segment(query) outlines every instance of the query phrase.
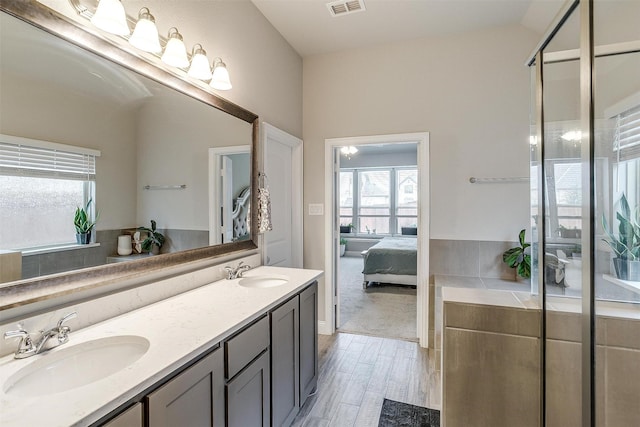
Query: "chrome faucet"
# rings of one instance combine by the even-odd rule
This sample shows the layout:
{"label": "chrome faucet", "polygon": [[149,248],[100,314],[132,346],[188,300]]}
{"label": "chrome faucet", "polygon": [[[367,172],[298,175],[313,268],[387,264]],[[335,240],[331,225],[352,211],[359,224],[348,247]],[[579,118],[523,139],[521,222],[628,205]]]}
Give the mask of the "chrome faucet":
{"label": "chrome faucet", "polygon": [[[69,338],[70,327],[62,324],[78,316],[76,312],[71,312],[60,319],[56,326],[46,331],[41,331],[41,336],[37,343],[34,343],[29,333],[21,328],[18,330],[5,332],[4,339],[17,338],[22,338],[15,353],[14,358],[19,359],[26,358],[56,347],[67,342]],[[57,338],[57,344],[47,346],[51,338]]]}
{"label": "chrome faucet", "polygon": [[224,269],[227,273],[227,278],[228,280],[232,280],[237,278],[241,278],[243,275],[243,273],[251,269],[251,266],[244,264],[244,266],[242,261],[240,261],[236,268],[234,268],[230,266],[225,266]]}

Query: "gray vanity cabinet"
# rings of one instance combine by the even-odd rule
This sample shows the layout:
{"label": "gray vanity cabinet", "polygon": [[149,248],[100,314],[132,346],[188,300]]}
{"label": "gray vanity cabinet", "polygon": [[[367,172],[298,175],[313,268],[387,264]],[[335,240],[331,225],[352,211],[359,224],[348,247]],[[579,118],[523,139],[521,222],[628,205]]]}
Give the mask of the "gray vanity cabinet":
{"label": "gray vanity cabinet", "polygon": [[139,401],[131,407],[120,414],[115,418],[104,424],[103,423],[103,427],[143,427],[144,423],[143,418],[143,409],[142,405]]}
{"label": "gray vanity cabinet", "polygon": [[270,423],[270,403],[271,399],[270,390],[270,359],[269,346],[270,342],[269,317],[265,315],[224,342],[225,355],[226,397],[227,427],[268,427]]}
{"label": "gray vanity cabinet", "polygon": [[271,365],[272,427],[289,426],[300,409],[299,354],[300,341],[299,336],[299,326],[300,322],[299,313],[299,296],[298,294],[270,313],[271,329],[271,349],[272,361]]}
{"label": "gray vanity cabinet", "polygon": [[318,332],[317,328],[318,324],[318,286],[316,281],[300,293],[299,297],[300,311],[300,358],[299,375],[300,385],[299,389],[300,395],[300,407],[304,404],[309,396],[314,392],[317,386],[318,376]]}
{"label": "gray vanity cabinet", "polygon": [[145,398],[148,412],[148,427],[172,427],[176,426],[187,427],[224,426],[225,420],[223,361],[223,350],[219,348],[150,394]]}

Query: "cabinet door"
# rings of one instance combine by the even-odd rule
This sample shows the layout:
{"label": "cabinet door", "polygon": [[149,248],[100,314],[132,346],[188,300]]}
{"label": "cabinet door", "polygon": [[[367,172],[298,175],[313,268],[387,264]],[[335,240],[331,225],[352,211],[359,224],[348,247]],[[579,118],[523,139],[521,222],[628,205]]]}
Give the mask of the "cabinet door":
{"label": "cabinet door", "polygon": [[171,380],[166,384],[146,397],[148,411],[149,427],[171,427],[178,426],[185,427],[224,426],[225,415],[224,400],[223,351],[219,348],[212,353]]}
{"label": "cabinet door", "polygon": [[227,383],[226,390],[227,416],[227,427],[268,427],[270,422],[270,391],[269,352],[268,350],[250,364],[232,380]]}
{"label": "cabinet door", "polygon": [[317,281],[300,293],[300,407],[304,404],[309,395],[314,392],[317,386],[318,374],[318,333],[317,329],[318,319],[317,303],[318,295]]}
{"label": "cabinet door", "polygon": [[298,412],[300,406],[299,401],[299,296],[297,295],[270,313],[271,323],[271,402],[272,427],[289,426]]}
{"label": "cabinet door", "polygon": [[106,423],[101,426],[105,427],[143,427],[142,403],[136,403],[135,405],[120,414]]}

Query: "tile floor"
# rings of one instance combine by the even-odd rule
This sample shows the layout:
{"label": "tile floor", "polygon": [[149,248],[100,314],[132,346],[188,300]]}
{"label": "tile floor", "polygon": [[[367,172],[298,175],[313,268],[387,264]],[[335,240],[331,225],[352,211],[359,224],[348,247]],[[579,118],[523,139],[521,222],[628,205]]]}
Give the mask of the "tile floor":
{"label": "tile floor", "polygon": [[334,426],[348,426],[377,427],[381,408],[384,398],[440,410],[440,376],[439,365],[427,349],[420,348],[416,342],[369,336],[341,333],[331,336],[319,335],[319,376],[317,393],[308,399],[293,423],[295,427]]}

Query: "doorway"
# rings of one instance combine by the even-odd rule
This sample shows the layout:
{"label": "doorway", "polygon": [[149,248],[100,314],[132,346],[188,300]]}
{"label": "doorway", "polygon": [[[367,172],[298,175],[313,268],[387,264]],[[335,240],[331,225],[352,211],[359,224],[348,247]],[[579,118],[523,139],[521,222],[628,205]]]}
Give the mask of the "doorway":
{"label": "doorway", "polygon": [[[325,204],[332,214],[325,215],[326,227],[331,230],[325,242],[325,314],[331,334],[337,330],[418,340],[423,347],[427,347],[429,326],[428,258],[429,212],[428,133],[418,133],[329,139],[325,141]],[[412,277],[396,281],[394,277],[363,276],[363,264],[369,247],[376,243],[388,244],[393,240],[408,242],[412,240],[417,263]],[[415,189],[414,210],[402,209],[403,202],[410,199],[397,193],[406,190],[408,196]],[[407,236],[411,229],[421,230],[416,236]],[[412,151],[413,161],[407,161],[407,153]],[[407,308],[408,303],[414,304],[415,309]],[[344,147],[356,147],[350,150],[340,150]],[[350,225],[350,233],[344,228]],[[340,194],[341,182],[344,191]]]}

